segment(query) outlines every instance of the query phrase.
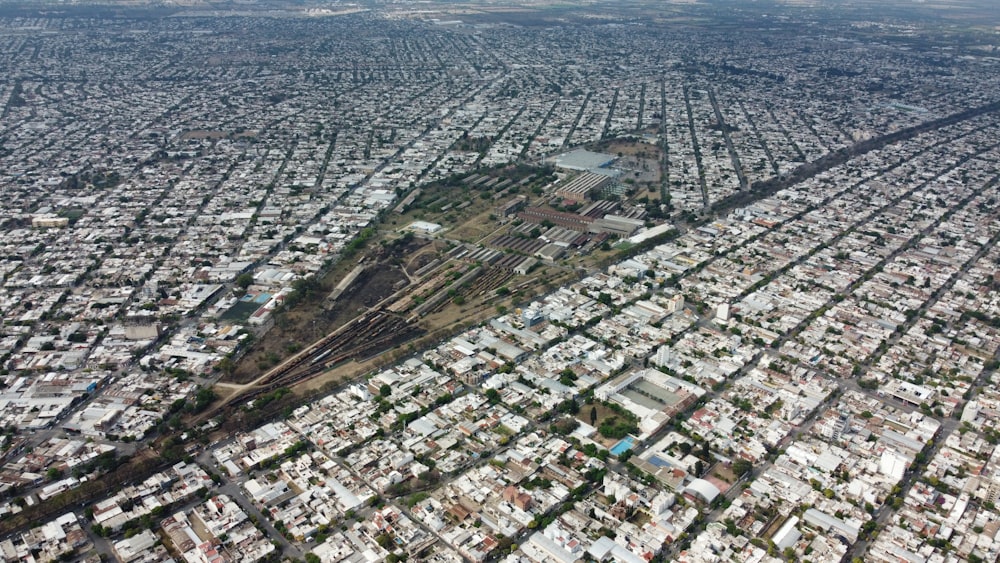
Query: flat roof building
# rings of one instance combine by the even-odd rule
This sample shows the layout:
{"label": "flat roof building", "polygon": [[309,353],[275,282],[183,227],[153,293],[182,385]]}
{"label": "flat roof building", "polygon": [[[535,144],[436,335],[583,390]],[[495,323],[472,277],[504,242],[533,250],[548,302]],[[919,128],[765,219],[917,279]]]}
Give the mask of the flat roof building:
{"label": "flat roof building", "polygon": [[555,195],[565,200],[569,200],[581,203],[587,201],[591,193],[603,188],[611,183],[611,178],[604,175],[587,172],[583,172],[570,180],[562,186],[556,189]]}
{"label": "flat roof building", "polygon": [[584,171],[605,167],[609,165],[615,160],[615,156],[609,154],[592,152],[584,149],[578,149],[567,153],[559,155],[554,158],[555,165],[559,168]]}

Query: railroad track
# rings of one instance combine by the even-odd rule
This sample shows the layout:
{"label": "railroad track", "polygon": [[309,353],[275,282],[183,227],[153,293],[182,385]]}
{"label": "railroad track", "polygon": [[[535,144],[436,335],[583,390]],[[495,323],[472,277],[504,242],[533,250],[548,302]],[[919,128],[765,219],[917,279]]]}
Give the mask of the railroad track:
{"label": "railroad track", "polygon": [[407,340],[421,329],[395,314],[379,310],[368,313],[348,325],[346,329],[332,334],[316,343],[293,361],[286,364],[248,392],[257,395],[279,388],[296,384],[315,376],[345,361],[354,359],[363,360],[381,353],[395,342]]}
{"label": "railroad track", "polygon": [[505,284],[510,279],[515,275],[512,270],[500,268],[490,268],[488,271],[478,278],[469,290],[469,294],[477,297],[486,295]]}

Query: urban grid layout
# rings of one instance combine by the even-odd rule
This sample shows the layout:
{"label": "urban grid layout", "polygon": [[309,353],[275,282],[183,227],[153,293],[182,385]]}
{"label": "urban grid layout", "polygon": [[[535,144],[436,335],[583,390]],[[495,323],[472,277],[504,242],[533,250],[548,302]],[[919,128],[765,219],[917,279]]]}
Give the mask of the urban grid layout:
{"label": "urban grid layout", "polygon": [[0,3],[0,557],[3,561],[238,562],[847,562],[930,563],[998,561],[1000,540],[1000,6],[986,0],[642,1],[302,1],[70,2]]}

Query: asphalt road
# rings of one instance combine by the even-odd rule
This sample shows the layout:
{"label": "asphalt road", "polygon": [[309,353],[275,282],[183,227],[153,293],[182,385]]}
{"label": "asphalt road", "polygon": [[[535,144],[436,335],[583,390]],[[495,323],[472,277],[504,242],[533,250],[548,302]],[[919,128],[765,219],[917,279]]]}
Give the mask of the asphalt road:
{"label": "asphalt road", "polygon": [[215,487],[215,494],[225,494],[234,500],[247,515],[256,519],[259,526],[271,540],[275,540],[285,558],[300,559],[305,556],[302,550],[291,543],[272,526],[270,517],[265,515],[252,501],[247,498],[242,490],[242,485],[247,479],[244,475],[237,480],[230,478],[227,471],[223,468],[216,465],[211,455],[210,450],[206,448],[197,456],[196,461],[204,468],[220,475],[222,483]]}

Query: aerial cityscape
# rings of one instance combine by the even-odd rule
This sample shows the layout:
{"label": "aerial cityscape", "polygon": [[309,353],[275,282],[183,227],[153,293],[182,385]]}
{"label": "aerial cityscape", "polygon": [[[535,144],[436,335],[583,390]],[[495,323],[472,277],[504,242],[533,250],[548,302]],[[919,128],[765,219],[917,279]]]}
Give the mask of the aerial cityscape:
{"label": "aerial cityscape", "polygon": [[732,0],[206,1],[34,0],[0,4],[0,557],[12,562],[601,562],[976,562],[1000,560],[1000,5],[988,0]]}

